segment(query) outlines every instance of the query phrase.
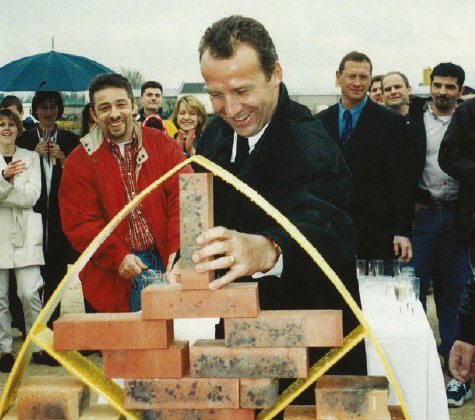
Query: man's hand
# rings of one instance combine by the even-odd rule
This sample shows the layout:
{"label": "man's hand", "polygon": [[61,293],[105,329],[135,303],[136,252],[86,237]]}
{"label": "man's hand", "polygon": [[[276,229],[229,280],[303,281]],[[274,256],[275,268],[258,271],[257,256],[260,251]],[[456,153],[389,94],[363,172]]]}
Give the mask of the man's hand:
{"label": "man's hand", "polygon": [[419,203],[416,203],[415,206],[415,214],[418,214],[421,209],[425,209],[426,210],[430,208],[430,206]]}
{"label": "man's hand", "polygon": [[48,141],[40,141],[36,146],[35,150],[39,155],[41,157],[49,151],[49,146],[50,142]]}
{"label": "man's hand", "polygon": [[123,278],[127,279],[131,279],[136,277],[140,275],[142,271],[148,268],[141,260],[139,257],[133,254],[127,254],[119,266],[119,275]]}
{"label": "man's hand", "polygon": [[[229,271],[222,277],[210,283],[210,289],[218,289],[230,283],[238,278],[251,275],[257,272],[266,272],[272,269],[277,262],[280,255],[278,251],[273,245],[269,238],[259,235],[246,234],[220,227],[216,227],[201,234],[197,239],[197,245],[204,246],[193,254],[192,259],[196,263],[195,270],[200,273],[222,269],[229,268]],[[212,260],[206,261],[209,257]],[[217,256],[220,258],[212,259]]]}
{"label": "man's hand", "polygon": [[180,260],[178,260],[176,264],[169,269],[167,268],[166,276],[165,277],[168,283],[171,284],[180,284],[181,282]]}
{"label": "man's hand", "polygon": [[456,340],[450,352],[449,363],[449,368],[454,378],[458,381],[464,383],[475,376],[475,346],[465,342],[458,340]]}
{"label": "man's hand", "polygon": [[[401,236],[394,236],[393,243],[395,256],[399,256],[399,261],[400,260],[403,260],[406,264],[411,260],[413,255],[412,250],[412,246],[410,241],[409,238]],[[401,249],[401,254],[399,255],[399,249],[400,251]]]}

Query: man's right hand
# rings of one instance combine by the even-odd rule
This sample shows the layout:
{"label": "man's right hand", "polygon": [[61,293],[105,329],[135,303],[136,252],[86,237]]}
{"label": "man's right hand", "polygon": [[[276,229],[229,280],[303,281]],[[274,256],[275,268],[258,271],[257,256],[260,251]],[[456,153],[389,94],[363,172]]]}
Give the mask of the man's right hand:
{"label": "man's right hand", "polygon": [[458,381],[464,383],[475,376],[475,346],[465,342],[458,340],[456,340],[450,352],[449,364],[449,368],[454,378]]}
{"label": "man's right hand", "polygon": [[140,275],[142,271],[148,268],[141,260],[139,257],[133,254],[128,254],[123,260],[120,265],[118,270],[121,277],[127,279],[131,279],[136,277]]}

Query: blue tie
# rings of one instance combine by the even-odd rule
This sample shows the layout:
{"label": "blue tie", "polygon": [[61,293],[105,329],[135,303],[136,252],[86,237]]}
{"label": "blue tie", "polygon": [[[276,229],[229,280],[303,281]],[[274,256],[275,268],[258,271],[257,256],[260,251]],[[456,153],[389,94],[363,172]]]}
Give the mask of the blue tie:
{"label": "blue tie", "polygon": [[345,125],[342,134],[342,138],[343,150],[346,150],[353,130],[353,120],[351,112],[349,110],[345,110],[344,113],[343,117],[345,121]]}

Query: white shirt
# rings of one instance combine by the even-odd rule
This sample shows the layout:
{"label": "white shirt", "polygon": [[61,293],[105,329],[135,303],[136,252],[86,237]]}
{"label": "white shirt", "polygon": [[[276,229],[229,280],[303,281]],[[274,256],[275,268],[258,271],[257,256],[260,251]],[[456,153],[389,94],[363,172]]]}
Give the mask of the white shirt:
{"label": "white shirt", "polygon": [[[254,273],[251,277],[256,279],[267,276],[272,276],[281,277],[283,269],[283,255],[281,254],[276,264],[272,269],[265,273],[259,272]],[[260,139],[262,135],[265,131],[269,123],[263,127],[259,133],[251,137],[248,137],[249,147],[249,153],[251,153]],[[235,160],[237,149],[237,136],[238,136],[236,132],[234,132],[233,146],[232,149],[231,162],[234,162]]]}
{"label": "white shirt", "polygon": [[438,116],[431,110],[431,103],[424,114],[424,122],[426,134],[426,157],[424,170],[418,186],[429,191],[432,199],[448,201],[454,201],[457,197],[459,184],[441,169],[438,162],[438,158],[440,146],[442,140],[450,122],[452,115],[448,116]]}

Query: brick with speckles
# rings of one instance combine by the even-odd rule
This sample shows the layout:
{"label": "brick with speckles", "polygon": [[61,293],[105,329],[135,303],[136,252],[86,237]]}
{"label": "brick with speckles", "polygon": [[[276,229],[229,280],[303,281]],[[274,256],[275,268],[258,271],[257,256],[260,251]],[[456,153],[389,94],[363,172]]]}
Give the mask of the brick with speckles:
{"label": "brick with speckles", "polygon": [[269,408],[275,404],[278,398],[279,380],[272,378],[244,378],[240,380],[240,404],[241,408],[245,408],[264,409]]}
{"label": "brick with speckles", "polygon": [[290,405],[285,408],[284,413],[284,420],[316,420],[316,410],[315,406],[306,406]]}
{"label": "brick with speckles", "polygon": [[125,396],[124,405],[126,409],[218,409],[239,409],[239,379],[232,379],[214,378],[210,379],[185,377],[181,379],[152,379],[148,380],[130,379],[125,381],[124,386]]}
{"label": "brick with speckles", "polygon": [[255,420],[256,417],[254,409],[210,409],[206,410],[186,409],[165,409],[161,410],[143,410],[144,420]]}

